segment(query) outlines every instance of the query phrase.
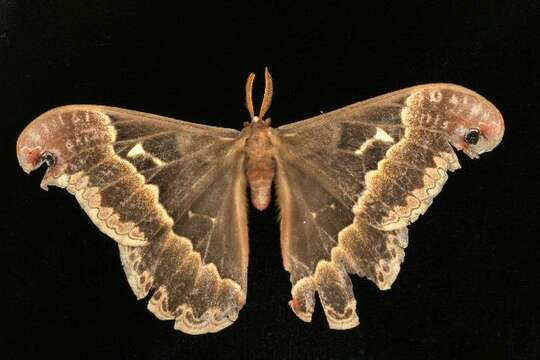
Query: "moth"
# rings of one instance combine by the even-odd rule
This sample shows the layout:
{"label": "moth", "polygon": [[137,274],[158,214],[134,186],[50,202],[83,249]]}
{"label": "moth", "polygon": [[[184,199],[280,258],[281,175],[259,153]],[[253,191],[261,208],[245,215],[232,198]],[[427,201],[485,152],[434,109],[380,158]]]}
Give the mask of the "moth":
{"label": "moth", "polygon": [[496,107],[477,93],[457,85],[440,83],[416,86],[393,92],[291,124],[274,128],[265,116],[272,100],[272,78],[266,68],[264,95],[259,113],[255,114],[252,98],[253,73],[249,75],[246,85],[246,102],[251,121],[245,123],[241,131],[192,123],[140,112],[99,105],[67,105],[48,111],[31,122],[18,137],[16,148],[19,163],[26,172],[48,164],[41,188],[53,185],[65,188],[73,194],[95,225],[118,243],[120,258],[130,286],[138,299],[151,295],[147,308],[161,320],[175,320],[174,328],[189,334],[216,332],[232,324],[246,301],[248,254],[248,236],[246,195],[248,187],[253,206],[259,210],[268,208],[273,184],[280,212],[281,249],[284,268],[289,272],[292,285],[290,308],[302,321],[311,322],[317,292],[330,328],[347,329],[357,326],[356,302],[348,273],[368,278],[381,290],[389,289],[399,272],[408,242],[408,226],[427,210],[447,179],[447,172],[461,168],[454,148],[473,158],[496,147],[504,135],[504,121]]}

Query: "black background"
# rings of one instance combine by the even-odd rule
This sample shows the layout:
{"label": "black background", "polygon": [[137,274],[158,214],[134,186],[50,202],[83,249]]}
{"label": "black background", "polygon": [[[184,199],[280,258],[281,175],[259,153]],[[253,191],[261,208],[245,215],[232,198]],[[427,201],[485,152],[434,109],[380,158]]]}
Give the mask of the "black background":
{"label": "black background", "polygon": [[[30,1],[0,0],[0,102],[2,161],[1,246],[2,277],[0,355],[2,359],[44,358],[48,357],[140,359],[227,358],[388,359],[463,359],[486,356],[492,359],[537,359],[539,355],[539,312],[533,289],[538,287],[538,131],[539,125],[538,9],[536,1],[444,2],[401,2],[379,3],[356,1],[327,4],[288,2],[246,2],[241,4],[180,2],[170,3],[123,1]],[[70,195],[54,187],[47,194],[38,187],[43,168],[27,177],[16,163],[15,144],[19,132],[35,117],[51,107],[72,103],[96,103],[134,109],[238,130],[249,117],[244,107],[244,81],[249,72],[257,72],[256,92],[261,95],[263,66],[269,66],[275,81],[275,96],[270,114],[276,127],[397,89],[426,82],[451,82],[470,87],[490,99],[506,117],[506,135],[498,149],[473,162],[460,154],[463,169],[453,174],[425,216],[410,227],[410,243],[400,275],[390,291],[381,292],[368,280],[353,277],[361,326],[348,331],[329,331],[319,303],[312,324],[300,322],[286,305],[290,297],[289,274],[282,269],[276,208],[272,207],[262,213],[250,209],[250,253],[248,301],[235,324],[217,334],[191,336],[172,330],[173,322],[159,321],[146,308],[146,301],[135,301],[121,268],[116,245],[94,227]]]}

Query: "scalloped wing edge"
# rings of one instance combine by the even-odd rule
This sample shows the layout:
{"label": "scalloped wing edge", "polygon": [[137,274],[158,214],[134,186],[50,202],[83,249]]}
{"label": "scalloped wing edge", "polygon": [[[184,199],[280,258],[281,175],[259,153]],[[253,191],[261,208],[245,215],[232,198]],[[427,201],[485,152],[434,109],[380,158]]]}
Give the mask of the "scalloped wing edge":
{"label": "scalloped wing edge", "polygon": [[[88,187],[88,177],[81,172],[70,176],[65,174],[58,177],[52,177],[48,180],[49,184],[66,189],[75,196],[82,208],[99,230],[119,243],[121,261],[131,288],[138,300],[146,297],[151,289],[153,278],[147,269],[140,275],[135,272],[136,261],[130,261],[127,255],[127,249],[135,249],[134,246],[145,246],[150,242],[142,240],[136,227],[129,223],[122,223],[110,208],[100,208],[100,198],[96,187]],[[245,305],[246,295],[239,284],[230,279],[222,279],[213,263],[198,266],[198,273],[195,288],[205,277],[212,276],[219,286],[217,297],[234,304],[228,307],[212,306],[199,317],[194,316],[193,308],[187,303],[182,304],[173,310],[167,310],[167,289],[161,285],[154,293],[148,304],[148,309],[160,320],[175,320],[174,328],[188,334],[194,335],[217,332],[231,325],[238,317],[239,310]],[[199,264],[202,264],[200,254],[192,250],[191,241],[170,231],[170,235],[190,248],[191,254]]]}

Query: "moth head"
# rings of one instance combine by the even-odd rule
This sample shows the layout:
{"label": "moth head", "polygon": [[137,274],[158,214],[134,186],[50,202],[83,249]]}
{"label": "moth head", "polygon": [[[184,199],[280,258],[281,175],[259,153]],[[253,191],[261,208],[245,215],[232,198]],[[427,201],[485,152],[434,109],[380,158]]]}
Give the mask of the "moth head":
{"label": "moth head", "polygon": [[482,112],[473,115],[473,112],[465,112],[468,116],[457,116],[454,128],[450,135],[450,142],[455,148],[462,151],[471,158],[478,158],[480,154],[491,151],[501,142],[504,132],[504,120],[497,108],[486,100],[482,99],[486,103],[482,103]]}
{"label": "moth head", "polygon": [[251,123],[260,124],[270,125],[270,121],[265,121],[264,117],[269,108],[271,104],[273,91],[273,83],[272,78],[267,68],[265,68],[265,87],[264,94],[258,116],[255,113],[253,102],[253,85],[255,74],[251,73],[248,77],[246,83],[246,106],[249,112],[251,119]]}

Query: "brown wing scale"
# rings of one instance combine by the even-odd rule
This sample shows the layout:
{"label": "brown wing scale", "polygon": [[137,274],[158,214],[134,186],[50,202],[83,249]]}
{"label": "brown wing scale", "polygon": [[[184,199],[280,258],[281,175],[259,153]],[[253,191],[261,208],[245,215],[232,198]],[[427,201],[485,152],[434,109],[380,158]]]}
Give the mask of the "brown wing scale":
{"label": "brown wing scale", "polygon": [[237,131],[203,126],[115,108],[82,105],[57,108],[39,117],[27,127],[18,140],[18,157],[24,169],[29,171],[40,165],[40,156],[46,152],[54,158],[54,163],[48,170],[42,184],[45,189],[48,184],[67,188],[76,198],[98,228],[119,243],[120,255],[130,286],[138,298],[143,298],[154,288],[148,307],[159,319],[176,319],[175,328],[193,334],[218,331],[233,322],[245,302],[248,254],[247,231],[242,143]]}

